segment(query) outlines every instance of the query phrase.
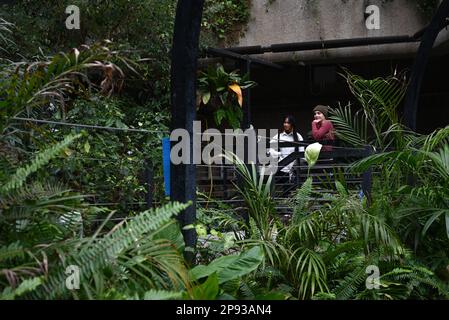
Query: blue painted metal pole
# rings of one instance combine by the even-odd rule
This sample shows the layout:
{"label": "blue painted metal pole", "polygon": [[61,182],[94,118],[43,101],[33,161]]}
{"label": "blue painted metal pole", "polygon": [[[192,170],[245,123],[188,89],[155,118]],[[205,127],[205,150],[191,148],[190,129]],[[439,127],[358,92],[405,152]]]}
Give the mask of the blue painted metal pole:
{"label": "blue painted metal pole", "polygon": [[171,178],[170,171],[170,157],[171,145],[170,138],[165,138],[162,140],[163,158],[163,172],[164,178],[165,196],[168,197],[171,195],[171,186],[170,182]]}

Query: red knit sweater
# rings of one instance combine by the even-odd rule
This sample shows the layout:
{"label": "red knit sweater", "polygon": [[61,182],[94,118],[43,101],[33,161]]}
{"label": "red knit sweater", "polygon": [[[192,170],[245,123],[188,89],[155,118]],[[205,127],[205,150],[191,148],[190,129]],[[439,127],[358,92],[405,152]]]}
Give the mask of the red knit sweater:
{"label": "red knit sweater", "polygon": [[331,121],[326,120],[325,121],[318,123],[312,122],[312,133],[313,137],[316,141],[329,140],[335,140],[334,128]]}
{"label": "red knit sweater", "polygon": [[[333,125],[331,121],[326,120],[319,123],[312,122],[312,135],[314,139],[315,140],[319,142],[320,141],[334,141],[335,139],[335,134]],[[332,147],[330,146],[324,146],[322,150],[328,152],[332,151]]]}

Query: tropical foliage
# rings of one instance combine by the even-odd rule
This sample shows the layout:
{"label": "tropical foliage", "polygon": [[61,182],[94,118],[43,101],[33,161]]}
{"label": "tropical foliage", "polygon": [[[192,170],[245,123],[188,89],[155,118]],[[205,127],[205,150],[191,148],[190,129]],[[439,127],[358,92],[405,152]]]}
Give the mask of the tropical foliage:
{"label": "tropical foliage", "polygon": [[359,111],[355,112],[354,107],[350,104],[345,107],[336,108],[330,118],[335,125],[338,138],[354,146],[371,145],[382,151],[391,148],[401,148],[404,142],[402,135],[405,130],[402,126],[398,113],[398,109],[404,97],[406,88],[406,83],[401,75],[394,75],[387,78],[379,78],[368,80],[362,78],[346,70],[343,75],[346,79],[350,90],[358,102]]}
{"label": "tropical foliage", "polygon": [[209,66],[207,72],[201,72],[198,82],[197,105],[200,110],[200,114],[212,114],[216,126],[220,126],[225,119],[229,125],[235,129],[239,128],[243,117],[243,90],[250,88],[255,86],[255,82],[248,80],[248,75],[240,76],[238,70],[228,73],[220,63],[216,66]]}
{"label": "tropical foliage", "polygon": [[[73,1],[85,13],[83,28],[73,33],[65,29],[53,12],[64,10],[62,1],[21,1],[14,5],[14,10],[1,10],[0,32],[0,299],[319,299],[334,300],[357,299],[391,300],[400,299],[449,299],[449,126],[424,136],[411,132],[401,124],[399,109],[404,96],[405,83],[402,74],[368,80],[347,71],[343,74],[357,103],[335,109],[331,117],[340,139],[353,148],[373,144],[377,153],[350,166],[358,174],[370,168],[375,172],[371,200],[348,190],[344,181],[334,181],[330,193],[321,195],[325,204],[318,207],[313,203],[317,192],[311,175],[285,204],[293,212],[289,222],[281,221],[273,197],[273,176],[232,156],[239,182],[235,187],[244,206],[236,207],[207,197],[207,205],[197,204],[198,222],[185,228],[195,228],[198,235],[195,266],[188,265],[183,258],[184,243],[177,216],[192,204],[171,203],[164,197],[162,183],[155,180],[153,193],[155,208],[148,208],[148,175],[161,176],[161,139],[167,135],[170,103],[169,54],[173,25],[175,2],[149,0],[134,2],[116,0],[91,6],[85,1]],[[198,112],[212,123],[239,127],[242,119],[243,91],[255,85],[237,71],[229,72],[220,64],[198,74]],[[233,26],[248,22],[247,1],[206,1],[202,46],[232,40]],[[321,150],[318,144],[308,148],[306,158],[310,169],[314,166]]]}

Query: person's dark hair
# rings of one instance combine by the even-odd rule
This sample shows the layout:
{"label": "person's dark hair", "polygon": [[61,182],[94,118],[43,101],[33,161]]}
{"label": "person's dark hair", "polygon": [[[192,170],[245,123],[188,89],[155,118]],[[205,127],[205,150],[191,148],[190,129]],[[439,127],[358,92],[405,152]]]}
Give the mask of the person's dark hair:
{"label": "person's dark hair", "polygon": [[283,119],[282,127],[283,129],[283,125],[286,119],[292,126],[293,128],[293,130],[295,133],[297,128],[296,123],[296,118],[295,120],[294,116],[290,115],[286,115]]}
{"label": "person's dark hair", "polygon": [[[297,129],[296,121],[295,117],[291,115],[286,115],[288,116],[283,117],[282,130],[281,132],[283,132],[283,125],[286,119],[292,126],[292,128],[293,138],[295,142],[298,142],[298,138]],[[297,149],[296,151],[300,150],[297,148],[296,148]]]}

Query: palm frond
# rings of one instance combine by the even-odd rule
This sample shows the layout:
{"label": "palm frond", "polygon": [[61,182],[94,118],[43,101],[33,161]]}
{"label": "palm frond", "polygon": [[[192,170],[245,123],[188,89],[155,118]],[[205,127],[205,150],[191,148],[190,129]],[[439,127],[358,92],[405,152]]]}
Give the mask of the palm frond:
{"label": "palm frond", "polygon": [[[374,144],[384,151],[386,147],[386,138],[381,135],[392,125],[399,123],[398,108],[405,95],[406,89],[406,82],[401,80],[401,77],[391,76],[387,78],[379,78],[368,80],[353,74],[346,69],[343,76],[346,80],[352,93],[358,100],[362,108],[366,121],[370,124],[370,128],[376,138],[368,144]],[[351,141],[355,140],[355,135],[347,125],[349,122],[347,114],[343,123],[343,133],[349,137]],[[396,132],[394,139],[398,144],[401,140],[402,132]],[[354,132],[363,132],[365,124],[358,121],[359,130]]]}
{"label": "palm frond", "polygon": [[427,136],[422,136],[422,150],[424,151],[431,152],[448,144],[449,144],[449,126],[446,127],[441,129],[439,129]]}
{"label": "palm frond", "polygon": [[369,144],[368,135],[368,123],[366,115],[362,111],[358,111],[354,113],[350,104],[344,107],[340,106],[338,108],[331,110],[330,120],[331,120],[336,130],[336,134],[339,139],[346,142],[351,145],[356,147],[365,145]]}
{"label": "palm frond", "polygon": [[438,152],[433,152],[425,153],[432,162],[431,166],[437,171],[439,176],[447,181],[449,181],[449,145],[445,145],[445,146],[441,148]]}
{"label": "palm frond", "polygon": [[286,240],[294,242],[294,240],[303,245],[311,241],[314,243],[314,240],[319,239],[323,227],[320,220],[317,216],[317,213],[313,213],[299,218],[287,228],[286,235]]}
{"label": "palm frond", "polygon": [[399,238],[391,227],[384,221],[378,217],[368,214],[362,214],[360,218],[361,218],[361,235],[363,235],[364,239],[367,244],[374,240],[376,244],[385,245],[392,249],[397,255],[401,255],[403,252],[403,248],[399,239]]}
{"label": "palm frond", "polygon": [[273,175],[265,176],[263,168],[259,175],[254,164],[248,166],[240,159],[235,154],[230,153],[224,156],[230,161],[235,164],[238,173],[243,181],[242,185],[235,185],[237,191],[243,198],[248,209],[249,214],[254,220],[264,239],[271,239],[271,220],[276,220],[274,200],[271,193],[271,186]]}
{"label": "palm frond", "polygon": [[290,269],[293,273],[298,275],[300,279],[297,279],[299,288],[299,297],[302,299],[311,298],[318,292],[323,292],[328,293],[329,291],[327,284],[327,271],[323,260],[317,253],[309,249],[297,249],[292,256],[290,260]]}

